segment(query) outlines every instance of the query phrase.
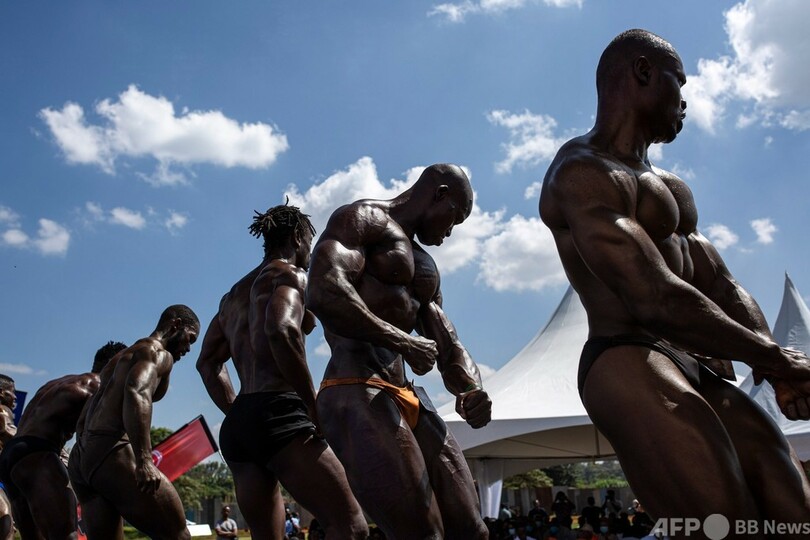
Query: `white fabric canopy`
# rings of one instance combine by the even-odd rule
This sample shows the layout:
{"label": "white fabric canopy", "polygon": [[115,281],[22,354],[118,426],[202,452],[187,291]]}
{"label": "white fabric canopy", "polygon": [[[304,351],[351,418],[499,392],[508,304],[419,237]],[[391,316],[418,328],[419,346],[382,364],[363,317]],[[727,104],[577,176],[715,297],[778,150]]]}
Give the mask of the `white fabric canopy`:
{"label": "white fabric canopy", "polygon": [[[785,278],[784,294],[780,311],[773,329],[773,335],[778,344],[784,347],[790,347],[810,354],[810,311],[787,274]],[[753,376],[749,374],[739,387],[751,397],[769,413],[803,461],[810,459],[810,421],[790,421],[782,413],[776,403],[773,387],[765,381],[759,386],[754,385]]]}
{"label": "white fabric canopy", "polygon": [[577,294],[569,287],[547,325],[514,357],[483,383],[493,402],[492,422],[482,429],[473,430],[454,412],[454,402],[441,407],[439,411],[463,450],[478,483],[484,516],[496,517],[499,508],[502,478],[529,470],[558,464],[615,457],[615,453],[607,439],[596,431],[581,402],[577,388],[577,371],[580,354],[588,333],[587,316]]}

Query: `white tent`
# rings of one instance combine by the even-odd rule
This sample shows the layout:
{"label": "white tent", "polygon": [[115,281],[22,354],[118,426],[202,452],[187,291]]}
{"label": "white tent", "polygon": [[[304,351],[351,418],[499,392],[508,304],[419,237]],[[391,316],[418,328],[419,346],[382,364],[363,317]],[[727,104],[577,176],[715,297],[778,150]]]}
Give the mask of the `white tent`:
{"label": "white tent", "polygon": [[[783,299],[779,314],[773,329],[773,335],[779,345],[794,348],[810,354],[810,311],[799,293],[788,276],[786,274]],[[803,461],[810,459],[810,421],[790,421],[781,412],[776,403],[773,388],[769,383],[765,382],[758,386],[754,385],[753,376],[749,374],[739,387],[755,400],[765,411],[769,413]]]}
{"label": "white tent", "polygon": [[577,370],[580,354],[588,333],[587,316],[577,294],[569,287],[547,325],[515,356],[497,372],[485,380],[485,387],[493,402],[492,422],[484,428],[476,430],[469,427],[454,411],[454,402],[441,407],[439,411],[462,448],[479,486],[483,516],[496,517],[499,507],[503,478],[533,469],[558,464],[615,457],[611,444],[593,426],[581,402],[577,388]]}

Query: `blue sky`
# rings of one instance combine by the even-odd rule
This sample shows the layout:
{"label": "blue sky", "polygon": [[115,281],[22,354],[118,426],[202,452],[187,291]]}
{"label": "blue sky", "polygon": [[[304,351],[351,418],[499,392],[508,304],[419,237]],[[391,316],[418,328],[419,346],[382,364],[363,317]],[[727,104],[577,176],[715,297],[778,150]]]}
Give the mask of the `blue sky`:
{"label": "blue sky", "polygon": [[[689,105],[685,129],[673,144],[653,150],[654,162],[679,174],[693,187],[700,212],[700,229],[717,244],[736,278],[755,295],[772,324],[778,311],[785,270],[799,289],[810,291],[810,273],[804,247],[809,189],[805,174],[810,147],[810,73],[806,68],[808,4],[798,0],[697,1],[483,0],[448,3],[415,0],[407,2],[75,2],[65,3],[3,2],[0,7],[0,279],[3,300],[0,327],[0,371],[14,376],[20,389],[34,391],[48,379],[89,369],[94,351],[109,339],[131,342],[150,333],[162,309],[173,302],[189,304],[207,326],[223,293],[262,258],[261,242],[247,232],[253,212],[283,202],[286,194],[312,216],[319,231],[332,209],[355,198],[393,196],[431,162],[455,162],[469,169],[477,196],[473,215],[435,255],[442,271],[445,307],[469,350],[486,374],[504,365],[545,323],[567,287],[550,235],[537,220],[537,184],[560,143],[592,127],[595,104],[594,70],[602,49],[621,30],[642,26],[671,41],[681,55],[689,81],[684,89]],[[175,428],[202,412],[215,427],[223,418],[208,398],[194,367],[199,345],[174,368],[170,393],[154,410],[153,424]],[[317,385],[327,359],[319,329],[308,340],[310,367]],[[447,397],[436,374],[419,378],[439,403]]]}

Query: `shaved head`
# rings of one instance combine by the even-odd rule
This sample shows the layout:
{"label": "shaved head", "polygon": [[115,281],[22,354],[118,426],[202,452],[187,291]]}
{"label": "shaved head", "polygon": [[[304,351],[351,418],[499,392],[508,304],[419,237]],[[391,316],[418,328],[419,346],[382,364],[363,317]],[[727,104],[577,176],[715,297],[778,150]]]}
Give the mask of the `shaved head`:
{"label": "shaved head", "polygon": [[469,179],[463,169],[457,165],[445,163],[431,165],[424,170],[417,181],[415,185],[419,190],[426,189],[432,192],[440,185],[446,185],[449,189],[450,193],[465,205],[465,216],[468,216],[472,209],[473,193]]}
{"label": "shaved head", "polygon": [[677,53],[670,43],[649,31],[641,29],[632,29],[621,33],[612,40],[601,55],[597,68],[596,75],[597,93],[601,94],[613,83],[621,78],[633,64],[634,60],[640,56],[644,56],[653,62],[666,57],[678,57]]}

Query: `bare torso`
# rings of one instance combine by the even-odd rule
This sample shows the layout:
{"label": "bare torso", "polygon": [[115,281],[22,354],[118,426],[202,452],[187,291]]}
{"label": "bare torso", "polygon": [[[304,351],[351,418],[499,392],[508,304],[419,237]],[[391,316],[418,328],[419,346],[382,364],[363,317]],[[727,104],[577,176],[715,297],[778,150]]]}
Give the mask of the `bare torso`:
{"label": "bare torso", "polygon": [[[266,320],[265,304],[256,300],[259,295],[272,295],[273,289],[281,283],[292,286],[302,293],[306,285],[306,275],[304,271],[283,261],[274,260],[269,262],[264,262],[238,281],[221,300],[217,318],[228,344],[231,356],[241,384],[240,393],[245,394],[259,392],[281,392],[294,391],[292,385],[285,379],[270,349],[264,328]],[[314,316],[307,311],[303,326],[311,328],[314,324]]]}
{"label": "bare torso", "polygon": [[576,249],[559,201],[555,200],[551,186],[556,182],[565,182],[566,178],[560,172],[563,164],[568,175],[571,170],[571,163],[584,158],[600,160],[605,169],[605,174],[594,178],[592,182],[612,182],[625,203],[629,217],[635,219],[654,243],[670,271],[679,278],[694,285],[699,284],[704,263],[701,257],[694,258],[689,245],[699,241],[696,235],[697,213],[691,191],[686,184],[675,175],[639,161],[624,161],[594,146],[586,135],[572,140],[562,148],[547,172],[540,204],[540,213],[544,222],[551,230],[569,280],[577,291],[587,311],[591,336],[606,336],[622,334],[648,334],[631,315],[620,298],[590,271]]}
{"label": "bare torso", "polygon": [[156,385],[151,401],[156,402],[164,397],[169,385],[169,377],[174,361],[171,354],[165,350],[158,340],[153,338],[143,338],[114,357],[101,372],[99,388],[87,404],[81,418],[81,427],[77,427],[77,433],[81,434],[81,430],[112,433],[116,432],[125,433],[125,418],[128,411],[124,410],[125,395],[130,374],[138,361],[154,362],[157,376],[155,381]]}
{"label": "bare torso", "polygon": [[18,436],[34,436],[48,440],[61,447],[72,437],[81,412],[88,399],[95,393],[99,386],[99,375],[92,373],[87,373],[76,375],[69,375],[50,381],[40,388],[27,406],[18,426]]}
{"label": "bare torso", "polygon": [[[434,299],[439,288],[439,275],[435,262],[425,250],[405,234],[399,225],[388,215],[386,203],[379,201],[360,201],[349,206],[343,219],[349,221],[360,218],[367,213],[374,213],[377,220],[383,220],[382,231],[375,242],[361,246],[365,256],[364,263],[353,276],[353,284],[361,299],[373,314],[408,334],[415,329],[421,307]],[[404,361],[401,355],[386,348],[375,346],[366,341],[347,338],[325,329],[324,333],[332,351],[332,357],[327,367],[324,378],[363,377],[378,376],[396,385],[405,385]],[[330,231],[326,230],[323,236],[327,238]],[[314,248],[316,254],[321,243]]]}

